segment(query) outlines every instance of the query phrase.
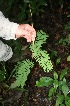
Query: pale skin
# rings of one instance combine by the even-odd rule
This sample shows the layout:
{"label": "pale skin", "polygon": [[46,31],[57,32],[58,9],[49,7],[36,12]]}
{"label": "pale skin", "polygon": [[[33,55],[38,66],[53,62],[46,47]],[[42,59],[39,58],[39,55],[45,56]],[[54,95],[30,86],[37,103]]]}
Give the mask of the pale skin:
{"label": "pale skin", "polygon": [[18,38],[23,37],[27,39],[27,42],[35,41],[36,33],[35,29],[31,26],[28,24],[20,24],[17,29],[16,32],[15,36],[16,34],[16,38]]}

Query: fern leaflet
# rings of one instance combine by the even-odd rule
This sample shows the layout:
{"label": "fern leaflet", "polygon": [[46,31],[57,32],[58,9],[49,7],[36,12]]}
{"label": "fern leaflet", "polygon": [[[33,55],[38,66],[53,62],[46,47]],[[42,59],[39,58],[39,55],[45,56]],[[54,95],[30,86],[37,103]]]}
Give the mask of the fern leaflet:
{"label": "fern leaflet", "polygon": [[27,77],[30,72],[30,68],[32,68],[34,64],[32,64],[34,63],[29,61],[31,60],[27,59],[21,62],[18,62],[18,63],[15,68],[16,73],[15,71],[16,75],[15,73],[16,81],[13,82],[15,83],[12,83],[10,88],[21,87],[22,89],[25,84],[26,79],[27,81]]}

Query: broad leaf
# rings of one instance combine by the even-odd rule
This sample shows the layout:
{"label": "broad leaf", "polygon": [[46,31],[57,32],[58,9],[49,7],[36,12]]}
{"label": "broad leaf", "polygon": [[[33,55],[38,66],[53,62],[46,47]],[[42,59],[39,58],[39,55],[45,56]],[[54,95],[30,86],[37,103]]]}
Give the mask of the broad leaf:
{"label": "broad leaf", "polygon": [[57,89],[59,83],[58,80],[54,80],[54,83],[53,84],[55,89]]}
{"label": "broad leaf", "polygon": [[70,61],[70,56],[68,56],[67,59],[67,61]]}
{"label": "broad leaf", "polygon": [[70,101],[69,99],[67,103],[66,101],[66,106],[70,106]]}
{"label": "broad leaf", "polygon": [[55,71],[54,73],[54,78],[55,80],[58,79],[58,75]]}
{"label": "broad leaf", "polygon": [[68,68],[67,67],[61,71],[60,80],[64,79],[63,78],[67,73]]}
{"label": "broad leaf", "polygon": [[58,58],[56,61],[56,64],[59,64],[61,59],[62,58]]}
{"label": "broad leaf", "polygon": [[65,96],[66,97],[68,93],[69,89],[65,81],[63,81],[62,84],[62,91]]}
{"label": "broad leaf", "polygon": [[51,97],[53,94],[54,96],[54,94],[56,91],[56,89],[52,87],[49,91],[49,95],[47,96]]}
{"label": "broad leaf", "polygon": [[66,96],[65,101],[66,106],[70,106],[70,97],[68,96]]}
{"label": "broad leaf", "polygon": [[[62,104],[62,103],[64,99],[64,95],[62,95],[58,94],[57,97],[56,102],[56,106],[64,106]],[[62,105],[60,105],[60,104],[61,104]]]}
{"label": "broad leaf", "polygon": [[69,89],[67,85],[63,85],[62,88],[62,92],[64,93],[65,97],[67,96]]}
{"label": "broad leaf", "polygon": [[66,106],[63,104],[59,105],[62,106]]}
{"label": "broad leaf", "polygon": [[53,79],[49,77],[42,77],[42,79],[41,77],[39,81],[36,81],[36,86],[40,87],[43,86],[47,86],[47,87],[53,83]]}

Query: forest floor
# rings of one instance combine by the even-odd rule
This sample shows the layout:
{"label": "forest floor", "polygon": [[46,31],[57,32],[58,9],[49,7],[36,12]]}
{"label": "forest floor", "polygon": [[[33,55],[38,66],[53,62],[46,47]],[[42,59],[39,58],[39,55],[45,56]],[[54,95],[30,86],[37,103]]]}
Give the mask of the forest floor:
{"label": "forest floor", "polygon": [[[70,65],[69,61],[68,63],[67,60],[67,56],[69,56],[70,52],[70,45],[66,44],[68,43],[63,41],[61,43],[60,41],[61,39],[65,39],[68,35],[70,32],[70,31],[66,31],[64,28],[66,23],[69,21],[70,21],[70,17],[66,17],[69,15],[70,15],[70,9],[67,8],[70,4],[67,3],[62,6],[56,5],[54,4],[50,6],[50,5],[46,7],[45,5],[44,10],[44,12],[39,14],[38,16],[34,16],[33,18],[34,26],[36,30],[42,30],[48,34],[49,34],[49,37],[46,43],[46,44],[43,45],[43,49],[45,49],[49,54],[53,63],[54,69],[55,70],[58,72],[59,72],[63,69],[67,67],[70,69]],[[55,106],[55,102],[54,98],[51,102],[48,98],[48,92],[49,88],[45,87],[41,87],[39,88],[35,86],[36,82],[40,77],[45,76],[52,76],[52,73],[50,73],[50,75],[42,71],[42,70],[38,64],[35,64],[34,68],[31,71],[28,77],[28,80],[26,82],[25,90],[21,91],[23,90],[19,90],[13,89],[15,90],[8,90],[6,93],[4,88],[0,92],[0,98],[2,98],[4,102],[4,105],[1,106]],[[25,51],[30,58],[31,56],[31,54],[28,49],[27,51]],[[68,81],[70,81],[69,78],[70,80],[70,70],[69,71],[67,77]],[[56,51],[57,55],[52,56],[54,51]],[[57,58],[58,60],[60,57],[60,60],[57,64],[56,62]],[[7,64],[9,64],[8,62]]]}

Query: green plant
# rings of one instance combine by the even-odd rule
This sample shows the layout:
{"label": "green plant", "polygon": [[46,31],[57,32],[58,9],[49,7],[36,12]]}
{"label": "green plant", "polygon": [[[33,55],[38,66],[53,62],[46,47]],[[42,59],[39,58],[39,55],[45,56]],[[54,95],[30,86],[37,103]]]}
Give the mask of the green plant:
{"label": "green plant", "polygon": [[43,12],[44,10],[40,7],[44,5],[45,7],[46,3],[46,0],[22,0],[26,3],[29,3],[31,7],[33,15],[34,13],[37,14],[39,12]]}
{"label": "green plant", "polygon": [[27,81],[27,77],[30,72],[30,68],[34,67],[33,66],[33,62],[30,62],[30,60],[26,60],[28,59],[25,60],[21,62],[18,62],[17,65],[16,65],[14,70],[15,72],[16,81],[13,82],[15,83],[12,83],[10,88],[21,87],[22,89],[25,84],[26,79]]}
{"label": "green plant", "polygon": [[39,79],[41,80],[37,81],[36,82],[36,86],[39,87],[46,86],[47,87],[51,85],[53,86],[49,89],[49,94],[48,95],[51,100],[55,94],[55,96],[56,106],[66,106],[64,105],[69,106],[68,104],[70,103],[70,97],[68,95],[69,88],[68,88],[65,76],[67,73],[68,68],[66,68],[62,70],[60,75],[56,74],[58,73],[54,71],[53,76],[53,78],[49,77],[43,77]]}
{"label": "green plant", "polygon": [[60,63],[61,59],[60,57],[56,59],[56,65]]}
{"label": "green plant", "polygon": [[[53,67],[53,66],[48,53],[46,52],[48,51],[42,50],[42,44],[46,43],[46,39],[49,37],[46,33],[41,30],[42,31],[38,31],[37,33],[37,37],[35,43],[34,41],[34,45],[31,44],[30,46],[30,50],[31,50],[33,54],[33,58],[37,61],[35,62],[38,62],[41,67],[42,67],[44,71],[48,71],[46,72],[52,71]],[[11,84],[10,88],[14,88],[19,87],[23,88],[25,84],[25,80],[26,81],[28,76],[30,72],[30,70],[34,65],[34,63],[28,59],[24,60],[20,62],[18,62],[14,69],[11,73],[10,77],[8,78],[8,82],[11,77],[15,77],[15,81]],[[4,81],[6,76],[5,77],[6,72],[5,67],[4,65],[4,71],[0,71],[0,81]],[[14,43],[18,44],[18,42],[16,42]]]}
{"label": "green plant", "polygon": [[4,81],[6,77],[5,74],[6,76],[6,72],[1,70],[0,71],[0,82]]}
{"label": "green plant", "polygon": [[[44,10],[40,7],[46,4],[46,0],[43,0],[43,1],[42,0],[39,0],[37,1],[37,0],[22,0],[22,1],[17,0],[17,2],[13,2],[13,4],[15,4],[15,7],[18,8],[19,11],[21,12],[18,12],[17,17],[14,15],[15,18],[13,18],[13,22],[14,20],[16,21],[18,19],[18,22],[20,22],[20,23],[27,23],[27,20],[29,20],[31,18],[32,19],[32,17],[30,16],[30,8],[31,8],[32,11],[31,12],[32,12],[32,14],[34,14],[36,15],[39,14],[39,12],[43,12]],[[16,4],[17,4],[17,7],[16,7]],[[29,7],[29,4],[30,4],[30,7]],[[32,20],[31,20],[32,21]]]}
{"label": "green plant", "polygon": [[47,52],[47,51],[41,49],[43,43],[44,44],[45,43],[47,38],[49,37],[46,33],[41,30],[42,31],[38,31],[37,33],[37,37],[35,42],[33,46],[31,44],[30,48],[31,52],[32,50],[33,56],[35,59],[43,69],[43,70],[48,72],[51,71],[52,71],[53,67],[53,66],[48,53]]}
{"label": "green plant", "polygon": [[53,50],[52,50],[50,54],[50,57],[53,58],[55,57],[53,56],[57,56],[57,51]]}
{"label": "green plant", "polygon": [[70,54],[67,58],[67,61],[70,61]]}
{"label": "green plant", "polygon": [[[46,42],[46,38],[49,36],[41,30],[42,31],[38,31],[37,33],[37,37],[35,42],[33,46],[31,43],[30,48],[31,52],[32,50],[33,56],[35,59],[43,69],[43,70],[48,72],[51,71],[52,71],[53,67],[53,66],[48,53],[44,50],[41,49],[42,45],[42,44]],[[12,83],[10,88],[20,87],[23,88],[25,84],[25,82],[27,79],[28,74],[30,73],[30,70],[33,66],[35,64],[28,59],[25,60],[17,63],[17,64],[15,68],[12,73],[16,72],[15,73],[15,76],[13,76],[17,79],[13,82],[15,83]]]}
{"label": "green plant", "polygon": [[63,40],[63,38],[59,40],[59,44],[68,45],[70,44],[70,34],[65,38]]}
{"label": "green plant", "polygon": [[[15,2],[12,0],[7,0],[7,2],[4,1],[6,0],[0,0],[0,9],[5,15],[9,14],[11,8],[13,3]],[[4,5],[5,8],[3,8]]]}

